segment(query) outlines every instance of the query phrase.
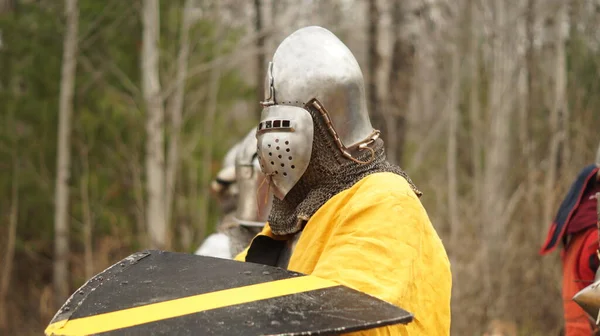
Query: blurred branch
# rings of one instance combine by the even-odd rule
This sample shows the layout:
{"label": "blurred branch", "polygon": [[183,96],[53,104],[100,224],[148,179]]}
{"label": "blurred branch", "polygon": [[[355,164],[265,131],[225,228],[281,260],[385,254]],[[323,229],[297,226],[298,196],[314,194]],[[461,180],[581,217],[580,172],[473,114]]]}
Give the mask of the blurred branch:
{"label": "blurred branch", "polygon": [[[273,27],[263,29],[261,33],[254,33],[250,34],[240,41],[232,51],[226,54],[215,53],[217,57],[211,61],[192,67],[187,71],[186,80],[190,79],[205,72],[210,71],[218,67],[224,70],[230,69],[238,65],[239,63],[247,61],[249,57],[253,57],[259,53],[260,51],[253,45],[255,40],[262,36],[267,36],[276,29]],[[177,80],[171,80],[165,84],[165,88],[162,92],[162,97],[168,97],[177,89]]]}
{"label": "blurred branch", "polygon": [[15,244],[17,232],[17,228],[19,208],[19,172],[21,168],[19,164],[18,150],[16,144],[13,149],[12,162],[13,160],[13,170],[10,206],[8,231],[6,237],[7,235],[6,249],[4,253],[4,258],[2,258],[2,272],[0,272],[0,330],[6,330],[8,326],[6,301],[10,286],[10,282],[13,272],[12,273],[15,250]]}
{"label": "blurred branch", "polygon": [[[100,13],[96,13],[95,19],[90,24],[86,32],[80,32],[78,39],[78,44],[83,45],[93,32],[98,28],[103,20],[108,17],[107,13],[114,14],[109,11],[112,7],[116,7],[115,5],[121,2],[118,0],[114,1],[108,3],[104,7]],[[112,26],[105,26],[100,29],[106,29]],[[100,33],[99,31],[96,34],[97,37]],[[94,38],[96,36],[90,36]],[[91,38],[88,40],[92,40]]]}
{"label": "blurred branch", "polygon": [[[200,198],[201,202],[200,208],[203,212],[199,222],[199,227],[200,237],[204,237],[207,226],[209,214],[209,205],[210,189],[208,185],[211,177],[212,169],[211,171],[212,163],[214,122],[218,106],[218,95],[220,87],[221,73],[221,68],[216,67],[211,71],[208,99],[209,99],[203,126],[204,145],[203,147],[201,163],[202,170],[201,181],[203,184]],[[216,48],[220,48],[222,44],[219,43],[222,31],[216,34]]]}
{"label": "blurred branch", "polygon": [[[95,34],[80,39],[81,42],[79,48],[80,51],[83,52],[89,47],[94,44],[99,37],[106,31],[111,31],[118,32],[119,28],[122,23],[128,22],[127,20],[138,14],[140,10],[139,6],[135,6],[136,2],[129,2],[133,4],[128,10],[124,12],[115,20],[109,25],[106,25],[96,31]],[[89,34],[94,30],[90,29]]]}
{"label": "blurred branch", "polygon": [[424,138],[419,141],[419,146],[417,150],[412,157],[409,166],[408,164],[407,172],[417,171],[422,166],[425,159],[425,155],[431,151],[431,148],[439,138],[445,126],[448,121],[448,115],[446,107],[440,114],[440,117],[436,119],[434,124],[430,127]]}

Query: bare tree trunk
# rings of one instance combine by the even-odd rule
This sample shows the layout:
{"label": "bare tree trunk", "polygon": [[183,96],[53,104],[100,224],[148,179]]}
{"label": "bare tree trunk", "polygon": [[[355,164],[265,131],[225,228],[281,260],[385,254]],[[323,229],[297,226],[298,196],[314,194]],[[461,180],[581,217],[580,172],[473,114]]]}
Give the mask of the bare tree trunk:
{"label": "bare tree trunk", "polygon": [[[274,52],[274,51],[278,44],[277,37],[277,27],[279,23],[280,17],[283,11],[281,11],[282,1],[275,0],[271,0],[271,3],[269,17],[270,18],[269,22],[271,33],[270,31],[269,37],[267,43],[267,53]],[[260,98],[263,99],[263,97]]]}
{"label": "bare tree trunk", "polygon": [[393,160],[393,152],[389,149],[393,148],[389,138],[389,133],[385,128],[385,120],[382,114],[383,112],[378,103],[378,93],[377,76],[381,61],[378,49],[379,31],[378,29],[380,16],[377,4],[377,0],[368,0],[368,9],[369,13],[368,18],[368,56],[367,77],[368,81],[367,85],[368,103],[369,112],[374,129],[382,130],[382,138],[387,148],[386,153],[389,160]]}
{"label": "bare tree trunk", "polygon": [[164,111],[159,78],[159,52],[158,47],[160,22],[159,5],[158,0],[143,0],[143,27],[143,46],[141,58],[142,88],[148,114],[146,128],[147,137],[146,144],[146,178],[148,197],[147,213],[146,218],[151,248],[168,249],[168,227],[165,215],[165,175],[164,142]]}
{"label": "bare tree trunk", "polygon": [[258,102],[264,101],[264,83],[266,74],[265,55],[265,38],[263,30],[262,7],[261,0],[254,0],[255,16],[255,29],[257,36],[256,44],[257,52],[257,78],[256,82],[257,88],[257,96],[258,100],[256,105],[257,117],[259,120],[262,109]]}
{"label": "bare tree trunk", "polygon": [[[527,170],[527,188],[526,199],[528,203],[532,205],[529,209],[531,218],[540,219],[540,207],[535,200],[539,197],[537,183],[536,154],[535,150],[536,144],[533,129],[533,121],[536,115],[536,102],[539,96],[534,88],[534,79],[537,72],[535,61],[534,39],[535,11],[536,0],[528,0],[526,12],[526,27],[527,49],[525,56],[526,96],[524,100],[521,125],[523,129],[522,142],[523,149]],[[530,225],[529,235],[533,236],[539,232],[539,225]],[[550,222],[544,222],[541,227],[544,228],[550,225]],[[541,262],[538,266],[542,267]]]}
{"label": "bare tree trunk", "polygon": [[473,181],[472,188],[476,207],[480,204],[481,198],[483,175],[483,168],[481,163],[482,147],[482,133],[480,99],[480,94],[479,87],[480,83],[479,70],[480,63],[479,62],[478,27],[476,20],[477,14],[477,7],[474,0],[469,0],[467,10],[468,22],[468,29],[469,33],[467,37],[469,52],[468,50],[469,77],[470,81],[469,90],[469,115],[471,127],[471,144],[473,168]]}
{"label": "bare tree trunk", "polygon": [[494,276],[496,267],[500,264],[506,233],[507,216],[505,212],[508,202],[508,193],[506,181],[508,176],[510,135],[509,128],[513,107],[513,102],[503,98],[512,95],[512,84],[511,80],[514,72],[514,62],[510,35],[512,31],[507,29],[509,21],[509,12],[508,5],[504,3],[495,3],[490,8],[495,16],[493,24],[494,36],[491,40],[492,45],[490,51],[492,71],[490,76],[488,106],[489,119],[488,140],[486,149],[483,185],[483,205],[482,210],[485,215],[484,236],[483,244],[486,250],[485,257],[485,264],[487,269],[485,273],[485,285],[488,301],[485,307],[496,313],[502,310],[505,298],[494,291],[499,280]]}
{"label": "bare tree trunk", "polygon": [[449,96],[448,103],[450,113],[448,123],[447,163],[448,183],[448,203],[451,238],[450,237],[451,246],[455,246],[458,242],[461,232],[459,216],[458,202],[459,198],[458,189],[458,167],[457,163],[458,153],[458,130],[460,123],[460,112],[459,108],[460,94],[460,54],[458,44],[458,39],[456,39],[456,45],[452,47]]}
{"label": "bare tree trunk", "polygon": [[389,109],[386,113],[386,117],[390,118],[387,123],[388,129],[388,133],[395,134],[394,140],[395,150],[395,158],[394,162],[399,165],[402,165],[404,153],[404,147],[406,139],[406,115],[409,108],[414,67],[415,47],[409,39],[405,39],[402,33],[403,25],[405,23],[404,14],[404,9],[400,1],[396,1],[393,5],[393,12],[392,16],[394,24],[394,30],[395,36],[392,49],[390,73],[389,74],[389,87],[391,91],[389,95],[389,101],[387,105]]}
{"label": "bare tree trunk", "polygon": [[0,14],[1,14],[14,10],[16,4],[15,3],[16,0],[0,0]]}
{"label": "bare tree trunk", "polygon": [[169,111],[171,118],[171,131],[166,172],[166,185],[165,218],[167,222],[171,222],[173,203],[176,186],[176,178],[180,160],[179,150],[180,146],[180,135],[182,123],[182,118],[186,78],[187,74],[190,45],[189,40],[189,32],[191,25],[191,19],[190,15],[192,7],[192,0],[186,0],[183,10],[182,17],[183,15],[179,52],[177,63],[177,86],[173,96],[169,107]]}
{"label": "bare tree trunk", "polygon": [[83,213],[83,232],[85,272],[85,276],[87,279],[91,278],[94,274],[93,242],[93,221],[90,201],[89,186],[90,173],[88,159],[88,152],[87,148],[82,148],[80,154],[83,162],[82,163],[84,171],[81,181],[80,195],[81,197]]}
{"label": "bare tree trunk", "polygon": [[15,245],[17,230],[19,203],[19,160],[16,149],[13,155],[13,173],[11,193],[11,201],[6,248],[2,264],[2,269],[0,273],[0,330],[8,330],[7,309],[6,304],[12,273],[12,267],[14,259]]}
{"label": "bare tree trunk", "polygon": [[68,261],[69,249],[68,215],[69,203],[70,158],[71,118],[73,110],[73,101],[77,55],[78,15],[77,0],[65,0],[66,30],[64,41],[59,106],[59,112],[57,174],[55,188],[55,210],[54,227],[55,231],[54,250],[53,281],[55,293],[55,302],[57,310],[68,297],[69,287]]}
{"label": "bare tree trunk", "polygon": [[555,72],[554,104],[554,109],[558,110],[559,116],[559,132],[561,135],[557,167],[558,176],[562,175],[563,169],[568,161],[568,129],[569,115],[568,104],[566,95],[567,85],[567,68],[565,47],[566,41],[566,37],[563,33],[563,24],[568,23],[567,6],[567,1],[560,1],[557,10],[554,31],[555,36],[554,40],[555,60]]}
{"label": "bare tree trunk", "polygon": [[565,92],[566,78],[564,42],[561,32],[561,26],[565,17],[564,6],[561,5],[555,16],[553,37],[554,39],[554,63],[548,67],[548,71],[555,71],[551,76],[553,78],[554,90],[552,96],[552,103],[549,121],[550,137],[550,147],[547,162],[547,172],[544,186],[544,193],[545,197],[543,219],[546,225],[551,222],[555,207],[555,189],[560,170],[561,156],[561,150],[564,145],[565,130],[565,126],[562,119],[566,108]]}

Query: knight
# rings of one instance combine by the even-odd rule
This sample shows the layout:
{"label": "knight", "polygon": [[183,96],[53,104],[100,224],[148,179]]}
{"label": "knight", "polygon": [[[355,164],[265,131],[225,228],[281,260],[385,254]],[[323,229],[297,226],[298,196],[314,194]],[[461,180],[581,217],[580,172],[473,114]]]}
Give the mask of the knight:
{"label": "knight", "polygon": [[229,150],[224,159],[222,168],[211,185],[211,189],[218,201],[224,215],[216,229],[216,232],[207,237],[194,254],[231,259],[245,248],[256,234],[260,232],[267,220],[271,205],[272,197],[269,193],[264,174],[260,170],[257,157],[257,141],[255,135],[257,128],[253,128],[243,139]]}
{"label": "knight", "polygon": [[372,127],[368,113],[362,72],[352,52],[332,32],[320,27],[312,26],[300,29],[288,36],[278,47],[268,67],[265,84],[265,98],[256,136],[258,143],[258,161],[274,196],[268,223],[252,241],[249,247],[237,256],[237,260],[276,266],[334,281],[404,308],[413,313],[416,319],[411,324],[389,326],[371,330],[361,335],[449,335],[451,279],[450,265],[445,249],[420,200],[421,193],[402,169],[387,162],[380,133]]}
{"label": "knight", "polygon": [[[565,336],[591,335],[599,330],[596,324],[600,302],[596,289],[598,284],[589,285],[595,280],[599,267],[598,218],[599,206],[598,193],[600,193],[600,148],[599,146],[596,162],[588,165],[581,170],[565,196],[551,225],[546,240],[540,252],[543,256],[548,254],[560,246],[562,266],[562,294]],[[585,311],[590,312],[591,306],[595,306],[595,313],[592,317]],[[589,304],[589,297],[593,298],[594,304]]]}

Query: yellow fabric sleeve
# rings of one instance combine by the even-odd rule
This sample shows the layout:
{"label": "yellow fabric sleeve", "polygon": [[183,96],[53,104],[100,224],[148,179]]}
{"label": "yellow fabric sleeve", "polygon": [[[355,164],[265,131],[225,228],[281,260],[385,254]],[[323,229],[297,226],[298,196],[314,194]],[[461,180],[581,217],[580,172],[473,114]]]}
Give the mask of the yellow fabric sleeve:
{"label": "yellow fabric sleeve", "polygon": [[[341,215],[338,224],[334,227],[312,274],[369,294],[408,310],[415,315],[414,321],[407,326],[397,325],[355,333],[351,335],[450,335],[450,301],[451,279],[449,264],[446,253],[419,200],[408,187],[400,192],[396,192],[372,190],[368,192],[356,193],[349,203],[340,211]],[[445,316],[434,316],[439,313]]]}

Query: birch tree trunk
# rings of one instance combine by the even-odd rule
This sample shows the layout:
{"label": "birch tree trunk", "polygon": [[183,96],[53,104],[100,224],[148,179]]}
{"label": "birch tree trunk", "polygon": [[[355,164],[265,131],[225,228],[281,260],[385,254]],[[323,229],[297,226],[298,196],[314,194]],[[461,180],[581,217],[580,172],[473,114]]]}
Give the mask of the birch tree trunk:
{"label": "birch tree trunk", "polygon": [[55,304],[58,309],[67,298],[69,293],[68,255],[69,251],[68,213],[69,205],[69,184],[71,164],[70,160],[71,136],[71,120],[73,109],[73,102],[76,68],[78,24],[78,13],[77,0],[65,0],[66,30],[64,41],[59,103],[59,114],[57,160],[57,175],[55,184],[54,253],[53,278]]}
{"label": "birch tree trunk", "polygon": [[166,172],[166,180],[165,221],[171,222],[174,196],[176,187],[176,179],[180,161],[180,135],[182,123],[182,118],[184,102],[184,96],[190,47],[189,34],[191,23],[192,0],[186,0],[182,14],[183,20],[182,20],[179,52],[177,60],[177,69],[176,88],[168,110],[171,118],[171,129]]}
{"label": "birch tree trunk", "polygon": [[142,19],[143,29],[141,63],[142,90],[147,110],[147,116],[146,131],[147,135],[146,144],[146,178],[148,198],[146,212],[147,227],[150,241],[151,248],[164,249],[168,248],[168,228],[165,216],[165,175],[164,142],[164,111],[159,78],[159,52],[158,45],[160,34],[159,29],[160,25],[159,6],[158,0],[144,0]]}

